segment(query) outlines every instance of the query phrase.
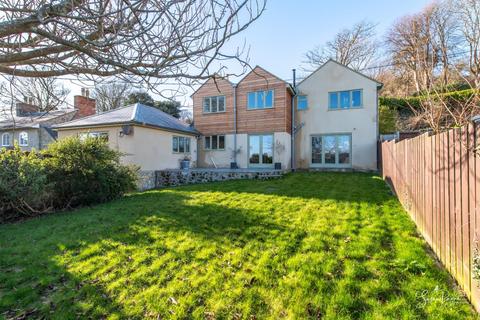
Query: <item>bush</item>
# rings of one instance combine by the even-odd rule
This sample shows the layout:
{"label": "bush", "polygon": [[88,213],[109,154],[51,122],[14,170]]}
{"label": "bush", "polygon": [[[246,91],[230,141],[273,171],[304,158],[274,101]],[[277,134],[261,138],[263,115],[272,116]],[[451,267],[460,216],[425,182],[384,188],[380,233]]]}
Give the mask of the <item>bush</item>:
{"label": "bush", "polygon": [[17,145],[11,150],[1,149],[0,154],[0,222],[4,222],[55,210],[104,202],[117,198],[129,191],[135,189],[136,177],[136,169],[119,164],[120,153],[109,149],[106,143],[98,139],[92,138],[81,141],[77,138],[69,138],[51,144],[46,150],[40,153],[34,151],[30,152],[23,152]]}
{"label": "bush", "polygon": [[397,129],[398,112],[394,109],[383,105],[379,105],[379,128],[380,134],[386,134],[395,132]]}
{"label": "bush", "polygon": [[50,195],[48,191],[47,174],[38,153],[34,152],[26,153],[22,152],[17,145],[11,151],[4,148],[0,151],[0,222],[16,219],[41,213],[50,210]]}
{"label": "bush", "polygon": [[119,164],[120,153],[109,148],[106,143],[99,139],[91,138],[80,141],[76,136],[52,143],[45,152],[43,152],[48,181],[52,186],[54,205],[58,208],[65,208],[104,202],[117,198],[127,192],[135,189],[136,173],[133,168],[125,166]]}

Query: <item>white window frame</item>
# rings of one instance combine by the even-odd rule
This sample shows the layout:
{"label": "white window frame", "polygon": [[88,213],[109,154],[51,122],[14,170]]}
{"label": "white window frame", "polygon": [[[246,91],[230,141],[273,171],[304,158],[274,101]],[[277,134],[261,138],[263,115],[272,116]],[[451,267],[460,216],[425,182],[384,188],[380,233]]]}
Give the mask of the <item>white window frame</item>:
{"label": "white window frame", "polygon": [[27,132],[23,131],[19,133],[19,139],[18,137],[19,145],[20,146],[24,146],[24,147],[29,145],[29,137]]}
{"label": "white window frame", "polygon": [[[186,154],[190,153],[191,149],[191,139],[190,137],[180,136],[173,136],[172,139],[172,153],[177,154]],[[180,151],[180,142],[181,140],[184,141],[184,151]],[[175,145],[174,141],[177,140],[177,147],[175,150]]]}
{"label": "white window frame", "polygon": [[[203,102],[202,107],[202,112],[205,114],[211,114],[222,113],[226,112],[226,96],[224,95],[220,95],[218,96],[212,96],[204,97],[202,101]],[[217,107],[217,111],[211,111],[212,101],[214,98],[216,101]],[[218,107],[220,98],[223,98],[224,103],[223,104],[223,110],[219,111]],[[209,101],[209,110],[207,111],[205,111],[205,102],[208,101]]]}
{"label": "white window frame", "polygon": [[[267,90],[260,90],[247,92],[246,102],[247,104],[247,110],[257,110],[270,109],[274,108],[275,100],[275,91],[274,89],[271,89]],[[272,92],[272,105],[267,107],[265,101],[266,103],[267,92]],[[258,99],[257,95],[260,93],[263,93],[263,107],[259,107],[257,104]],[[250,106],[249,103],[249,95],[254,93],[255,97],[255,106]]]}
{"label": "white window frame", "polygon": [[[5,147],[11,146],[11,138],[10,133],[6,132],[2,134],[2,146]],[[8,143],[5,143],[5,139],[8,138]]]}
{"label": "white window frame", "polygon": [[109,133],[106,131],[95,131],[91,132],[85,132],[78,134],[78,136],[82,142],[84,140],[87,138],[92,138],[105,139],[106,142],[110,141],[109,140]]}
{"label": "white window frame", "polygon": [[[310,150],[309,156],[310,160],[310,167],[315,168],[315,167],[338,168],[351,168],[353,161],[353,138],[351,132],[346,132],[344,133],[318,134],[314,134],[310,135],[310,142],[309,140]],[[349,150],[349,163],[339,163],[338,140],[339,136],[348,136],[350,141]],[[335,144],[335,156],[336,160],[335,163],[325,163],[325,147],[324,138],[327,137],[336,137]],[[318,137],[322,139],[321,145],[322,145],[321,159],[321,163],[313,163],[312,154],[313,151],[312,140],[314,137]]]}
{"label": "white window frame", "polygon": [[[352,89],[350,90],[346,90],[334,91],[328,92],[328,110],[336,111],[338,110],[342,110],[359,109],[363,108],[363,89]],[[341,107],[341,103],[340,94],[343,92],[349,92],[350,100],[350,104],[348,108],[343,108]],[[353,106],[353,92],[356,91],[360,91],[360,106]],[[337,95],[338,107],[336,108],[331,108],[331,94],[335,94]]]}
{"label": "white window frame", "polygon": [[[303,111],[308,109],[308,96],[306,95],[298,95],[297,98],[297,110],[299,111]],[[301,99],[304,99],[306,103],[306,107],[301,109],[299,107],[299,103]]]}
{"label": "white window frame", "polygon": [[[218,151],[222,151],[226,149],[226,136],[223,134],[220,134],[218,135],[205,136],[204,139],[204,150]],[[220,143],[220,137],[223,136],[224,142],[224,146],[223,148],[219,148]],[[214,137],[216,137],[217,145],[216,143],[217,147],[216,148],[212,148],[212,142]],[[208,137],[209,141],[209,147],[207,147],[207,143],[206,142]]]}

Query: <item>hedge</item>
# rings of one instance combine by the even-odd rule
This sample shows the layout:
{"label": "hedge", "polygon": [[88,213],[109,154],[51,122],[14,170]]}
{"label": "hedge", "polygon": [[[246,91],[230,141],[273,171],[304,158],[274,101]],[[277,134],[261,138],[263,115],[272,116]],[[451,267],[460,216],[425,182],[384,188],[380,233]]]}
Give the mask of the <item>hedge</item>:
{"label": "hedge", "polygon": [[0,223],[49,212],[109,201],[135,189],[136,175],[137,168],[121,165],[119,161],[121,154],[109,148],[106,143],[99,139],[89,138],[82,141],[76,137],[72,137],[50,144],[48,148],[41,152],[24,152],[16,145],[11,151],[4,148],[0,150]]}

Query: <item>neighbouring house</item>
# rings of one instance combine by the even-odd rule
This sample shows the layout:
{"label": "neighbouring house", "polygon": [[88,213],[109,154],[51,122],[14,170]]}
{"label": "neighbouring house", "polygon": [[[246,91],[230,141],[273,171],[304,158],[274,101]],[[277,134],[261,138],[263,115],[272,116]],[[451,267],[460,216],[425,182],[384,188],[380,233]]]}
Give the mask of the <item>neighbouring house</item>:
{"label": "neighbouring house", "polygon": [[[74,108],[64,109],[60,110],[40,111],[38,107],[31,103],[21,102],[17,103],[14,116],[9,116],[4,120],[0,121],[0,147],[11,148],[16,142],[22,150],[27,151],[34,149],[38,150],[46,148],[46,146],[57,139],[57,134],[52,128],[54,125],[69,121],[76,118],[95,114],[95,101],[87,96],[83,95],[74,96]],[[85,90],[81,92],[85,95]]]}
{"label": "neighbouring house", "polygon": [[211,79],[206,82],[192,95],[194,124],[196,129],[201,133],[198,149],[198,167],[225,167],[256,168],[278,168],[287,169],[291,167],[291,141],[292,97],[295,91],[288,83],[260,67],[257,66],[235,85],[225,79],[219,78]]}
{"label": "neighbouring house", "polygon": [[122,153],[121,161],[125,164],[133,164],[139,166],[142,171],[147,171],[180,168],[180,162],[185,159],[190,159],[190,166],[195,167],[197,156],[197,138],[199,134],[194,128],[163,112],[158,109],[137,103],[135,104],[75,120],[57,125],[53,128],[58,132],[59,139],[70,136],[87,137],[95,137],[106,140],[111,148]]}
{"label": "neighbouring house", "polygon": [[379,138],[378,123],[378,92],[382,84],[333,60],[329,60],[308,76],[296,86],[297,92],[296,102],[295,123],[298,130],[295,136],[295,163],[297,168],[349,168],[365,170],[377,170],[377,142]]}
{"label": "neighbouring house", "polygon": [[314,168],[347,168],[363,170],[377,170],[378,114],[378,91],[382,85],[378,82],[333,60],[329,60],[297,85],[293,86],[258,66],[245,76],[238,84],[234,84],[225,79],[217,78],[208,80],[192,95],[195,128],[201,133],[198,149],[198,166],[203,167],[278,168],[286,169],[293,168],[309,169]]}

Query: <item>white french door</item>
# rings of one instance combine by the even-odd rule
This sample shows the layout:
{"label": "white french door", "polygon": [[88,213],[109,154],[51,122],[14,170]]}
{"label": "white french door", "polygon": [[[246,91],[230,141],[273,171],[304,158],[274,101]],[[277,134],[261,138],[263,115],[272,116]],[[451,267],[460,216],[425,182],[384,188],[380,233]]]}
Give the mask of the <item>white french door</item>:
{"label": "white french door", "polygon": [[248,155],[249,159],[249,167],[273,167],[274,141],[273,134],[264,134],[260,135],[248,135],[248,145],[249,151]]}
{"label": "white french door", "polygon": [[325,135],[311,135],[311,167],[318,167],[347,168],[351,167],[352,160],[351,157],[352,151],[351,134],[329,134]]}

